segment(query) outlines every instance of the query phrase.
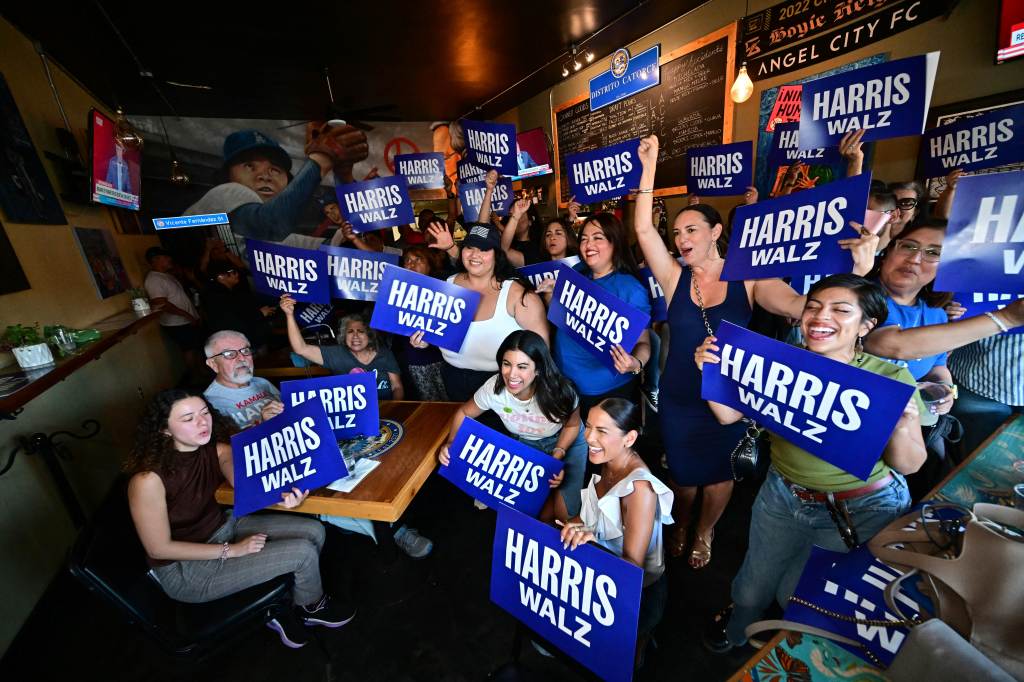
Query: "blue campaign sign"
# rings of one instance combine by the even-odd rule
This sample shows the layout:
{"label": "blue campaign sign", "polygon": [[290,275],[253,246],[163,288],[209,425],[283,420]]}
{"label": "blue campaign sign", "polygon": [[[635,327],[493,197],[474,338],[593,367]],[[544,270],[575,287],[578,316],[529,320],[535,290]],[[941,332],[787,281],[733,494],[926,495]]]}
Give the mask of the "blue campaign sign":
{"label": "blue campaign sign", "polygon": [[801,149],[799,145],[799,122],[794,122],[776,124],[768,155],[768,165],[772,169],[801,162],[811,165],[832,165],[840,162],[842,158],[837,146],[808,149]]}
{"label": "blue campaign sign", "polygon": [[230,222],[226,213],[217,213],[215,214],[194,215],[160,218],[154,218],[153,223],[156,230],[189,228],[223,224],[228,224]]}
{"label": "blue campaign sign", "polygon": [[296,322],[300,329],[304,329],[316,325],[325,324],[330,317],[333,311],[333,306],[330,304],[311,304],[297,303],[295,307],[294,314]]}
{"label": "blue campaign sign", "polygon": [[939,265],[935,285],[936,291],[975,291],[1005,293],[1024,293],[1024,171],[1003,172],[961,178],[957,187],[948,223],[941,261]]}
{"label": "blue campaign sign", "polygon": [[250,239],[246,239],[246,250],[255,289],[261,293],[276,297],[288,292],[297,302],[330,303],[330,288],[328,283],[326,254],[318,251]]}
{"label": "blue campaign sign", "polygon": [[327,254],[327,267],[330,280],[331,295],[333,298],[370,301],[376,301],[386,265],[399,265],[399,258],[397,254],[372,252],[327,245],[323,245],[319,249]]}
{"label": "blue campaign sign", "polygon": [[413,153],[394,156],[395,173],[406,178],[408,189],[412,190],[431,189],[443,189],[445,174],[444,154],[440,152],[429,152],[425,153]]}
{"label": "blue campaign sign", "polygon": [[643,577],[642,568],[589,543],[572,550],[563,548],[559,532],[550,526],[510,509],[498,509],[493,549],[490,599],[542,638],[605,680],[617,682],[628,682],[632,677]]}
{"label": "blue campaign sign", "polygon": [[457,169],[458,179],[460,183],[469,182],[482,182],[487,174],[487,169],[481,168],[468,160],[462,160],[457,163]]}
{"label": "blue campaign sign", "polygon": [[[987,312],[994,312],[1001,309],[1013,301],[1024,297],[1024,293],[1018,294],[984,293],[976,292],[953,294],[953,299],[967,309],[962,319],[983,315]],[[1007,334],[1024,334],[1024,326],[1011,328]]]}
{"label": "blue campaign sign", "polygon": [[531,517],[537,517],[551,492],[549,480],[563,471],[564,463],[542,452],[491,429],[470,418],[465,418],[449,448],[450,463],[440,468],[440,474],[468,495],[483,502],[493,509],[509,506]]}
{"label": "blue campaign sign", "polygon": [[239,517],[282,501],[281,494],[295,488],[312,490],[347,476],[348,472],[322,404],[318,401],[309,401],[304,404],[291,408],[267,421],[247,429],[231,437],[235,491],[234,514]]}
{"label": "blue campaign sign", "polygon": [[868,66],[807,82],[802,88],[799,128],[799,144],[801,149],[837,146],[846,133],[864,128],[863,142],[910,135],[920,135],[924,130],[939,58],[938,51],[927,54]]}
{"label": "blue campaign sign", "polygon": [[395,266],[390,266],[385,268],[378,299],[373,311],[370,326],[378,330],[409,336],[418,331],[424,331],[424,341],[459,353],[481,298],[479,293],[453,284]]}
{"label": "blue campaign sign", "polygon": [[638,188],[642,170],[638,155],[639,139],[623,142],[603,148],[568,155],[566,159],[566,171],[572,191],[578,202],[585,204],[624,196]]}
{"label": "blue campaign sign", "polygon": [[664,292],[650,268],[645,267],[639,270],[642,283],[645,284],[652,307],[651,319],[651,323],[667,321],[667,303]]}
{"label": "blue campaign sign", "polygon": [[[860,479],[866,479],[881,455],[915,387],[760,335],[723,320],[716,334],[721,363],[704,365],[701,397],[732,407],[799,447]],[[856,439],[856,447],[851,447],[851,439]]]}
{"label": "blue campaign sign", "polygon": [[631,351],[650,322],[650,316],[646,313],[636,309],[569,267],[560,264],[561,269],[552,296],[547,317],[559,330],[598,358],[610,369],[614,369],[614,361],[611,354],[611,346],[619,343],[627,352]]}
{"label": "blue campaign sign", "polygon": [[975,171],[1024,161],[1024,103],[1013,106],[1002,108],[969,118],[962,118],[946,125],[927,131],[922,138],[920,152],[924,178],[943,177],[953,170]]}
{"label": "blue campaign sign", "polygon": [[743,194],[748,186],[752,185],[753,169],[753,141],[743,141],[734,143],[698,148],[687,149],[687,164],[688,170],[687,191],[703,196],[730,196]]}
{"label": "blue campaign sign", "polygon": [[559,264],[563,264],[571,268],[580,262],[579,256],[571,256],[562,259],[551,261],[546,261],[530,265],[517,268],[518,272],[525,278],[535,287],[536,287],[547,278],[556,279],[561,269]]}
{"label": "blue campaign sign", "polygon": [[870,190],[870,174],[859,175],[770,200],[739,206],[736,210],[729,247],[721,278],[728,281],[851,271],[853,267],[852,254],[838,245],[840,239],[857,237],[860,233],[849,224],[854,221],[863,224]]}
{"label": "blue campaign sign", "polygon": [[378,435],[380,430],[378,400],[375,375],[370,372],[336,375],[284,382],[280,385],[282,401],[286,412],[317,397],[325,410],[328,422],[334,434],[335,440],[341,440],[363,435]]}
{"label": "blue campaign sign", "polygon": [[[464,220],[468,223],[477,222],[486,190],[486,185],[485,181],[460,183],[458,188],[459,196],[462,206]],[[503,216],[508,214],[511,205],[515,198],[512,186],[512,180],[508,177],[500,177],[494,189],[491,199],[491,212],[496,215]]]}
{"label": "blue campaign sign", "polygon": [[377,178],[361,182],[337,185],[336,190],[340,208],[345,216],[351,223],[355,232],[371,231],[383,228],[414,223],[415,218],[406,180],[403,175]]}
{"label": "blue campaign sign", "polygon": [[469,160],[477,166],[486,169],[497,169],[501,174],[509,176],[517,175],[518,167],[516,156],[516,125],[463,119],[461,121],[465,133],[464,138]]}
{"label": "blue campaign sign", "polygon": [[656,45],[632,57],[626,48],[622,48],[613,53],[609,70],[600,74],[589,81],[590,109],[594,111],[660,84],[660,45]]}

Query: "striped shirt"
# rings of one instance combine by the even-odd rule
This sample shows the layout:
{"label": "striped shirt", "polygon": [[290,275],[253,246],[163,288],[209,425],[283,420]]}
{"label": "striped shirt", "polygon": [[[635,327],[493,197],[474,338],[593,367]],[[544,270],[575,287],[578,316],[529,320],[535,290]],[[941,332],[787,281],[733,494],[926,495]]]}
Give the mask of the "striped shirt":
{"label": "striped shirt", "polygon": [[1010,406],[1024,406],[1024,333],[1008,334],[1004,333],[977,341],[954,351],[949,356],[948,365],[958,384],[979,395]]}

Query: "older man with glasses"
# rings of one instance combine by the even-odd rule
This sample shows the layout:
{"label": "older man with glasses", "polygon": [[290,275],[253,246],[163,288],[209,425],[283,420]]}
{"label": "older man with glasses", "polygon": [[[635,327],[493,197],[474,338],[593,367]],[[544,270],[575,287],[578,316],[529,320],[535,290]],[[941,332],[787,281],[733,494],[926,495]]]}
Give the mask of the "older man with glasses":
{"label": "older man with glasses", "polygon": [[238,331],[224,330],[215,333],[208,338],[205,345],[206,363],[217,375],[204,392],[206,398],[217,411],[231,418],[241,430],[267,420],[281,413],[284,409],[278,390],[267,380],[253,375],[254,365],[251,345],[247,337]]}

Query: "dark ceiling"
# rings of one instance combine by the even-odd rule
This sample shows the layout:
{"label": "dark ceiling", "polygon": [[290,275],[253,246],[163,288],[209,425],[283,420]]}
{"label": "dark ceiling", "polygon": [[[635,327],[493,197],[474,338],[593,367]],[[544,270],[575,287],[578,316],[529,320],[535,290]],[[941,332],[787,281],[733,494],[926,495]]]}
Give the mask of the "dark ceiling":
{"label": "dark ceiling", "polygon": [[[444,2],[389,2],[385,0],[285,3],[264,6],[257,2],[179,1],[147,3],[113,0],[68,2],[56,10],[52,4],[38,0],[6,5],[4,15],[105,102],[136,114],[171,114],[171,107],[180,116],[288,119],[323,118],[329,100],[322,70],[329,67],[337,103],[352,119],[447,120],[482,107],[479,115],[491,118],[560,81],[566,47],[608,26],[584,46],[601,58],[704,2],[700,0],[448,0]],[[104,10],[152,78],[140,76],[140,68],[103,15]],[[210,86],[208,91],[170,83]]]}

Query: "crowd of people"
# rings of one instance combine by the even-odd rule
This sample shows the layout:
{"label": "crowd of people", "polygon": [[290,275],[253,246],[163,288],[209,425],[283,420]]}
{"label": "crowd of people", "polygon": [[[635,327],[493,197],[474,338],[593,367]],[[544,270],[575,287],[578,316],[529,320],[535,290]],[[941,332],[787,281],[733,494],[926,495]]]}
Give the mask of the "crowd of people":
{"label": "crowd of people", "polygon": [[[228,435],[279,415],[284,408],[274,385],[254,375],[254,359],[278,347],[336,374],[373,372],[380,399],[462,402],[450,427],[449,445],[468,416],[566,462],[539,518],[560,524],[568,547],[594,541],[644,570],[637,657],[667,604],[666,556],[685,556],[690,570],[701,570],[713,560],[715,529],[734,491],[730,455],[746,431],[739,411],[701,398],[702,368],[720,361],[714,331],[723,320],[798,344],[813,353],[921,388],[905,407],[885,450],[863,481],[796,446],[782,434],[771,434],[765,449],[771,463],[752,509],[748,553],[732,584],[732,604],[710,622],[704,644],[718,653],[746,643],[745,630],[774,600],[786,604],[813,544],[840,551],[860,545],[902,513],[962,457],[983,441],[1010,413],[1024,410],[1024,383],[1011,379],[1006,368],[1024,366],[1024,335],[1004,332],[1024,324],[1024,299],[986,315],[962,319],[964,308],[933,286],[959,171],[949,175],[946,192],[929,208],[920,182],[873,183],[869,207],[886,217],[881,230],[855,224],[840,246],[852,253],[853,272],[824,277],[803,294],[781,279],[721,281],[730,225],[716,209],[694,197],[670,220],[661,220],[653,196],[660,140],[650,135],[639,142],[642,175],[630,224],[617,212],[584,213],[574,201],[566,215],[543,218],[528,199],[515,201],[505,221],[492,213],[489,202],[499,176],[491,170],[478,222],[461,225],[467,236],[456,244],[454,210],[444,222],[428,210],[395,241],[386,235],[358,235],[327,207],[324,215],[339,226],[318,240],[373,251],[401,248],[401,266],[480,293],[480,302],[460,352],[432,347],[419,332],[407,338],[378,333],[368,324],[370,303],[343,302],[335,341],[317,343],[302,334],[291,297],[263,301],[246,284],[246,264],[216,239],[209,241],[192,282],[176,278],[171,255],[157,246],[146,254],[152,269],[145,283],[170,339],[186,353],[202,354],[215,377],[203,393],[172,389],[157,396],[141,424],[129,464],[131,510],[157,579],[170,596],[185,601],[205,601],[286,572],[296,573],[295,622],[272,622],[289,647],[305,643],[302,623],[338,627],[353,617],[353,609],[323,595],[316,560],[324,538],[320,521],[295,514],[259,515],[236,520],[213,501],[215,487],[233,478]],[[653,302],[638,273],[641,262],[652,272],[667,302],[667,320],[644,330],[634,347],[612,346],[607,364],[546,321],[554,279],[533,286],[516,267],[570,258],[579,274],[631,307],[650,314]],[[232,182],[248,184],[251,195],[235,191],[235,209],[257,238],[270,236],[259,190],[273,180],[251,135],[237,141],[243,161]],[[335,163],[328,145],[319,145],[291,184],[297,192]],[[427,556],[433,543],[402,523],[394,530],[396,542],[412,557]],[[861,133],[851,133],[839,144],[852,176],[862,171]],[[640,454],[637,442],[646,429],[659,435],[657,452]],[[296,489],[282,496],[284,507],[298,507],[308,492]],[[781,185],[781,194],[797,191],[797,163]],[[447,444],[438,452],[441,467],[449,464]],[[342,518],[322,521],[358,530]],[[743,199],[759,200],[752,187]]]}

